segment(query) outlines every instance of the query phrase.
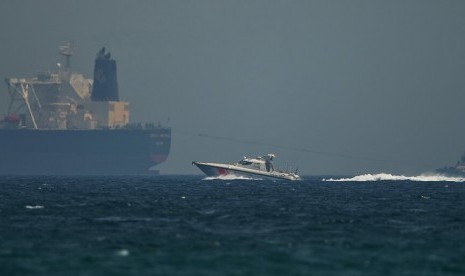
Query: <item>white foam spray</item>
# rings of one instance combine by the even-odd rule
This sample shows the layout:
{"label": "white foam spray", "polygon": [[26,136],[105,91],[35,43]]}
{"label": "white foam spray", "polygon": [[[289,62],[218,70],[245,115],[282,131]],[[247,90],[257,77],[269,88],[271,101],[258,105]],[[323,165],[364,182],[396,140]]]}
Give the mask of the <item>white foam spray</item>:
{"label": "white foam spray", "polygon": [[30,205],[26,205],[25,208],[30,209],[43,209],[44,207],[45,206],[37,205],[33,205],[35,206]]}
{"label": "white foam spray", "polygon": [[465,178],[461,177],[454,177],[437,174],[426,173],[421,175],[415,176],[395,175],[387,173],[381,173],[377,174],[366,174],[355,176],[351,178],[342,178],[336,179],[332,178],[328,179],[323,179],[323,181],[340,181],[338,182],[347,181],[356,181],[360,182],[371,181],[417,181],[436,182],[440,181],[455,182],[465,182]]}
{"label": "white foam spray", "polygon": [[129,250],[125,249],[121,249],[121,250],[116,251],[116,255],[122,257],[126,257],[130,255],[130,254]]}

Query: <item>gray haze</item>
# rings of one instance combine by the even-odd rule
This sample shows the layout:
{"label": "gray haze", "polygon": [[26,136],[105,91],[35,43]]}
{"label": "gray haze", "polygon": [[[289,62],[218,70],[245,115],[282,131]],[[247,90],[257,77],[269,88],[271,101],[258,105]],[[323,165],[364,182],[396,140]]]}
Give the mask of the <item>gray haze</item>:
{"label": "gray haze", "polygon": [[[0,77],[33,76],[37,71],[52,70],[59,59],[56,47],[70,40],[74,42],[76,53],[71,63],[75,70],[91,78],[95,53],[104,45],[118,62],[118,73],[121,98],[131,103],[133,121],[160,121],[165,124],[169,116],[173,131],[172,150],[169,159],[159,167],[165,173],[201,173],[191,166],[191,161],[235,161],[243,156],[275,152],[279,159],[299,166],[301,174],[351,174],[383,172],[413,174],[429,171],[457,160],[465,147],[465,0],[338,1],[334,0],[274,1],[270,0],[202,1],[92,1],[34,1],[1,0],[0,5]],[[353,156],[358,158],[352,158],[295,151],[254,144],[245,144],[199,137],[200,133],[237,139]],[[3,85],[0,104],[1,114],[5,113],[7,98]],[[388,160],[392,162],[368,160],[362,158]]]}

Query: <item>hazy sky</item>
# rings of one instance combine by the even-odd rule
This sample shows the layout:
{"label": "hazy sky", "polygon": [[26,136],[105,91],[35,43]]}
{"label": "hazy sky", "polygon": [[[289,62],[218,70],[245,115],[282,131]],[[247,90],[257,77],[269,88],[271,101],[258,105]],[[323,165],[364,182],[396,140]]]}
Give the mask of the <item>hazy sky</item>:
{"label": "hazy sky", "polygon": [[[284,1],[260,0],[163,1],[83,0],[69,1],[1,0],[0,8],[0,77],[33,76],[37,71],[52,70],[59,59],[56,47],[70,40],[74,41],[75,53],[72,63],[73,69],[91,78],[95,53],[104,45],[118,62],[118,75],[121,99],[130,101],[133,121],[166,121],[169,116],[173,131],[172,150],[169,159],[159,167],[164,173],[201,173],[191,165],[191,161],[235,161],[246,155],[257,155],[274,151],[282,164],[298,165],[302,174],[352,174],[380,172],[414,174],[433,170],[438,167],[455,163],[465,149],[465,0],[407,0],[391,1],[321,0]],[[307,149],[307,152],[260,145],[205,138],[197,134],[206,134],[241,140]],[[5,113],[7,96],[3,85],[0,108]],[[309,151],[337,154],[316,154]]]}

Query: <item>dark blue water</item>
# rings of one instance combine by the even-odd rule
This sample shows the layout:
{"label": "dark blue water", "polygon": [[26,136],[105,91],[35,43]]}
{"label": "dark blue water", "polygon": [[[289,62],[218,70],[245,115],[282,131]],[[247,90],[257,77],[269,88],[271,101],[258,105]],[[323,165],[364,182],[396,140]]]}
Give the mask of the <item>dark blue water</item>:
{"label": "dark blue water", "polygon": [[465,183],[396,181],[354,182],[325,182],[315,177],[299,182],[282,182],[239,180],[202,180],[201,176],[180,176],[149,178],[137,177],[4,177],[0,177],[0,275],[7,275],[100,275],[104,274],[137,275],[143,274],[162,275],[443,275],[465,275]]}

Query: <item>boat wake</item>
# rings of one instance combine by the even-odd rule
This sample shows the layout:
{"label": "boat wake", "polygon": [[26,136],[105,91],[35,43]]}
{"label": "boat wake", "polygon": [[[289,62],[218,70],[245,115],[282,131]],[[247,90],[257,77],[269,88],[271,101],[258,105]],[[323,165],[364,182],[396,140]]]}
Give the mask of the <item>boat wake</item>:
{"label": "boat wake", "polygon": [[396,175],[385,173],[378,174],[366,174],[355,176],[351,178],[340,178],[336,179],[332,178],[328,179],[323,179],[323,181],[356,181],[360,182],[371,181],[415,181],[436,182],[440,181],[455,182],[465,182],[465,178],[459,177],[452,177],[443,175],[435,174],[422,174],[418,176],[412,176]]}
{"label": "boat wake", "polygon": [[256,178],[241,176],[227,175],[223,175],[225,176],[212,176],[203,178],[202,180],[263,180],[260,178]]}

